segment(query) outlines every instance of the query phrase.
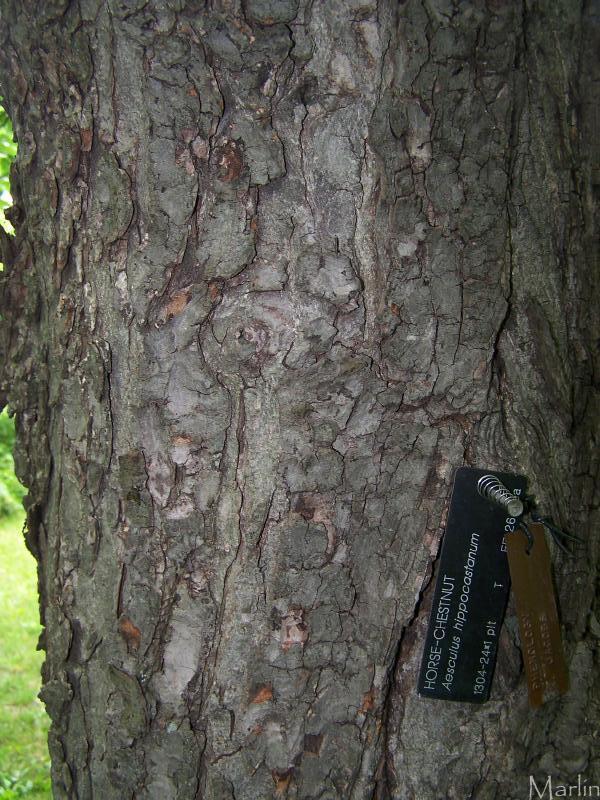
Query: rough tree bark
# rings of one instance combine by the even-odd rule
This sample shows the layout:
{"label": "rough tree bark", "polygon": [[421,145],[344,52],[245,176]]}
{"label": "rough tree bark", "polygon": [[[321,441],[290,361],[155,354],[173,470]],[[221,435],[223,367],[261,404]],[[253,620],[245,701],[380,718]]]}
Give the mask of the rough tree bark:
{"label": "rough tree bark", "polygon": [[[1,0],[0,88],[15,126],[20,152],[13,172],[15,240],[3,239],[3,392],[18,421],[18,473],[29,488],[27,543],[38,559],[45,655],[42,695],[52,719],[50,745],[55,798],[184,799],[528,798],[530,775],[599,780],[596,587],[598,542],[598,268],[594,222],[598,183],[599,5],[575,0],[322,0]],[[556,581],[574,690],[534,714],[528,710],[513,611],[505,623],[491,702],[479,707],[418,699],[415,684],[452,471],[462,463],[523,472],[544,509],[586,538],[585,554],[570,561],[555,553]]]}

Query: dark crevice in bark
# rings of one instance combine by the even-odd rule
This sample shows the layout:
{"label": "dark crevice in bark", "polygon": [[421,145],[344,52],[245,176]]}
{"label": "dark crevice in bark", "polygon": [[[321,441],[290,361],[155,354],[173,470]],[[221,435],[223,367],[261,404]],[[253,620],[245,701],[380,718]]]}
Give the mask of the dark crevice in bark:
{"label": "dark crevice in bark", "polygon": [[[515,181],[516,150],[520,145],[520,125],[525,104],[524,89],[528,80],[523,55],[526,50],[526,2],[522,2],[521,26],[517,36],[513,66],[513,72],[511,78],[513,94],[509,135],[505,162],[507,177],[505,201],[505,211],[507,224],[506,243],[507,280],[508,284],[506,295],[506,310],[498,328],[494,341],[491,368],[492,381],[490,385],[490,392],[494,386],[494,394],[499,400],[502,407],[504,395],[503,376],[504,367],[500,351],[500,343],[509,324],[513,310],[514,284],[514,259],[513,246],[515,205],[513,188]],[[506,412],[502,408],[501,413],[503,419]]]}

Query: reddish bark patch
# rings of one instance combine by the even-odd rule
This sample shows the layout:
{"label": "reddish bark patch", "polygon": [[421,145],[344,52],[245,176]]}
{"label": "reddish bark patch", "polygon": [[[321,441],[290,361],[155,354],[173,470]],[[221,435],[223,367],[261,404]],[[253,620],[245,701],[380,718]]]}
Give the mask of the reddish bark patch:
{"label": "reddish bark patch", "polygon": [[209,143],[204,139],[198,136],[192,141],[191,146],[193,154],[200,160],[207,160],[209,153]]}
{"label": "reddish bark patch", "polygon": [[305,753],[312,755],[319,756],[322,745],[323,739],[323,734],[305,734],[304,739],[303,748]]}
{"label": "reddish bark patch", "polygon": [[167,304],[163,309],[161,315],[161,319],[164,321],[171,319],[182,312],[190,300],[190,291],[189,287],[176,293],[172,296]]}
{"label": "reddish bark patch", "polygon": [[328,493],[308,493],[300,493],[297,497],[293,510],[307,520],[324,526],[327,534],[328,543],[327,546],[327,556],[331,557],[336,547],[337,535],[334,520],[333,497]]}
{"label": "reddish bark patch", "polygon": [[273,692],[271,684],[265,684],[261,686],[256,688],[254,693],[250,701],[251,704],[260,704],[271,701],[273,698]]}
{"label": "reddish bark patch", "polygon": [[80,131],[81,140],[81,148],[83,152],[88,152],[91,150],[93,138],[93,128],[87,128]]}
{"label": "reddish bark patch", "polygon": [[184,128],[180,130],[181,139],[188,145],[195,137],[197,133],[197,130],[193,128]]}
{"label": "reddish bark patch", "polygon": [[[58,187],[54,173],[50,169],[46,168],[42,174],[42,179],[45,185],[46,197],[48,197],[53,211],[56,211],[58,204]],[[62,269],[63,265],[58,268]]]}
{"label": "reddish bark patch", "polygon": [[186,171],[188,175],[192,175],[195,173],[195,169],[192,157],[189,148],[179,144],[176,150],[176,163]]}
{"label": "reddish bark patch", "polygon": [[216,282],[210,282],[208,288],[209,297],[212,302],[216,302],[221,296],[222,291],[220,283]]}
{"label": "reddish bark patch", "polygon": [[272,775],[275,785],[275,792],[276,796],[281,797],[286,794],[290,784],[293,773],[293,768],[283,771],[272,770]]}
{"label": "reddish bark patch", "polygon": [[224,182],[231,182],[240,177],[244,166],[241,149],[239,145],[234,141],[229,141],[217,150],[217,162],[220,169],[220,179]]}
{"label": "reddish bark patch", "polygon": [[304,609],[295,607],[289,610],[282,620],[281,633],[281,645],[283,650],[287,651],[294,645],[298,644],[303,647],[308,638],[308,629],[303,620]]}
{"label": "reddish bark patch", "polygon": [[141,641],[141,630],[127,617],[122,617],[119,623],[119,632],[123,637],[127,645],[128,651],[132,652],[136,652],[139,648]]}
{"label": "reddish bark patch", "polygon": [[181,435],[177,435],[172,437],[171,441],[173,445],[180,446],[184,446],[191,443],[192,441],[191,437]]}
{"label": "reddish bark patch", "polygon": [[373,688],[363,695],[363,699],[360,711],[364,714],[373,709],[375,700]]}
{"label": "reddish bark patch", "polygon": [[300,515],[306,520],[312,520],[315,512],[315,506],[312,493],[299,493],[296,499],[293,510]]}

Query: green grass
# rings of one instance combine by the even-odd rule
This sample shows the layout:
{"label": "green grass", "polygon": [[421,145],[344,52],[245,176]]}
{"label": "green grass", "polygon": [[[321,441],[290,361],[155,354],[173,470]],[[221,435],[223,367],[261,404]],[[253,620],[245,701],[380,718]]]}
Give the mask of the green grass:
{"label": "green grass", "polygon": [[[12,453],[14,438],[14,424],[4,411],[0,416],[0,800],[11,800],[24,797],[34,800],[51,797],[48,756],[46,741],[48,722],[44,709],[37,696],[40,686],[40,669],[43,655],[35,650],[40,630],[38,609],[35,562],[25,547],[21,532],[23,521],[21,501],[25,491],[15,477]],[[17,146],[13,139],[11,121],[0,105],[0,226],[9,233],[15,233],[4,212],[12,203],[9,178],[10,165],[16,154]]]}
{"label": "green grass", "polygon": [[16,515],[22,511],[22,501],[26,491],[15,476],[14,471],[13,450],[15,437],[14,420],[8,415],[6,407],[0,414],[0,519]]}
{"label": "green grass", "polygon": [[40,688],[40,671],[43,655],[35,649],[40,632],[35,561],[26,548],[22,537],[23,516],[22,512],[0,520],[0,800],[12,800],[23,797],[29,800],[46,800],[52,797],[49,776],[49,760],[46,742],[48,719],[42,703],[36,698]]}

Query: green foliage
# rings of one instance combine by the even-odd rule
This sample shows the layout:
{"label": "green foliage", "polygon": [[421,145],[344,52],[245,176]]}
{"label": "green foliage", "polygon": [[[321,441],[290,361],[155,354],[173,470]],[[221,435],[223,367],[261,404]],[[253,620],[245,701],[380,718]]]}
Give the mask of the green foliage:
{"label": "green foliage", "polygon": [[17,146],[13,139],[13,132],[11,122],[4,109],[0,105],[0,223],[5,229],[12,232],[12,227],[6,219],[4,215],[4,210],[12,204],[12,198],[10,192],[9,176],[11,163],[15,156],[17,151]]}
{"label": "green foliage", "polygon": [[17,150],[17,146],[13,139],[13,132],[10,119],[4,109],[0,105],[0,191],[10,192],[9,179],[10,164],[16,155]]}
{"label": "green foliage", "polygon": [[51,797],[49,774],[49,760],[46,742],[48,719],[43,706],[36,696],[40,688],[40,673],[42,654],[36,650],[36,644],[41,630],[36,588],[36,569],[34,560],[26,548],[22,532],[23,513],[0,521],[0,639],[2,656],[0,660],[0,800],[14,800],[21,797],[30,800],[45,800]]}
{"label": "green foliage", "polygon": [[[22,500],[25,490],[14,475],[14,464],[12,455],[14,443],[14,427],[13,422],[4,411],[0,416],[0,518],[16,513],[22,508]],[[4,215],[4,210],[12,204],[12,198],[10,194],[9,175],[10,165],[16,154],[17,146],[14,142],[11,121],[4,110],[0,105],[0,226],[10,233],[14,231]]]}
{"label": "green foliage", "polygon": [[12,205],[12,198],[10,192],[9,176],[11,163],[15,156],[17,151],[17,146],[13,139],[13,132],[11,122],[4,109],[0,105],[0,226],[4,228],[7,232],[14,233],[13,229],[10,223],[6,218],[4,214],[5,209]]}
{"label": "green foliage", "polygon": [[4,410],[0,415],[0,518],[12,515],[22,510],[22,501],[26,491],[14,474],[13,450],[15,433],[13,421]]}
{"label": "green foliage", "polygon": [[[41,703],[36,696],[40,687],[41,653],[35,651],[40,631],[35,562],[26,549],[22,532],[23,514],[22,499],[26,491],[14,474],[13,450],[15,434],[13,421],[5,411],[0,414],[0,650],[2,654],[0,661],[0,800],[46,800],[51,797],[47,743],[48,718]],[[13,140],[11,122],[0,105],[0,226],[12,234],[13,228],[4,216],[4,210],[12,204],[9,182],[10,164],[18,149]]]}
{"label": "green foliage", "polygon": [[19,771],[17,773],[11,774],[0,774],[0,800],[16,800],[16,798],[31,796],[33,789],[33,781],[26,779],[26,773]]}

